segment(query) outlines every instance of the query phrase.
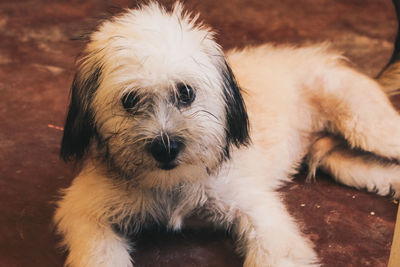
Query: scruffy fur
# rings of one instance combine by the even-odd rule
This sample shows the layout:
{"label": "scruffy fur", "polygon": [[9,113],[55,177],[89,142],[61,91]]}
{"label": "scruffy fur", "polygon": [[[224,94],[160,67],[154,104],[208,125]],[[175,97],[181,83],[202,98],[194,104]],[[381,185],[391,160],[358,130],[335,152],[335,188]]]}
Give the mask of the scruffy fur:
{"label": "scruffy fur", "polygon": [[[81,162],[82,170],[69,188],[64,191],[54,217],[58,231],[63,237],[63,243],[69,251],[66,264],[71,267],[128,267],[133,265],[131,237],[147,226],[154,224],[177,230],[184,226],[184,218],[195,215],[215,225],[231,230],[237,241],[237,249],[244,257],[244,266],[279,266],[284,267],[319,266],[318,258],[309,241],[302,234],[286,210],[276,189],[291,178],[304,158],[308,160],[312,172],[319,166],[344,184],[386,195],[400,194],[400,167],[389,159],[400,160],[400,118],[377,82],[347,66],[344,58],[324,44],[300,48],[268,45],[227,52],[226,57],[214,39],[212,30],[200,23],[177,4],[168,12],[156,3],[150,3],[102,23],[91,36],[73,83],[70,108],[65,127],[61,153],[65,159]],[[152,144],[161,136],[169,154],[173,140],[179,140],[178,156],[169,163],[160,163]],[[189,105],[179,99],[179,88],[182,84],[192,88],[196,98]],[[129,93],[135,94],[134,105],[127,108],[122,102]]]}

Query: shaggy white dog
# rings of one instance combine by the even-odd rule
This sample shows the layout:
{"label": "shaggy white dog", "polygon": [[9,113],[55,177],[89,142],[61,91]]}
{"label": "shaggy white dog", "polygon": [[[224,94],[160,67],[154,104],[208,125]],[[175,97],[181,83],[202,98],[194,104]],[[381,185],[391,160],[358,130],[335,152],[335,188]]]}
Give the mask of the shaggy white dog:
{"label": "shaggy white dog", "polygon": [[318,259],[309,241],[303,236],[286,210],[275,190],[294,174],[302,160],[307,157],[312,170],[321,166],[342,183],[386,195],[400,192],[400,168],[388,160],[376,161],[377,157],[400,160],[400,118],[377,83],[347,66],[341,55],[331,52],[326,45],[298,48],[267,45],[228,52],[226,57],[214,39],[213,31],[197,21],[197,17],[183,12],[179,3],[169,12],[155,3],[150,3],[103,22],[91,36],[72,86],[72,97],[64,133],[61,152],[64,159],[81,162],[83,168],[58,203],[54,220],[69,252],[66,265],[73,267],[126,267],[134,265],[130,255],[132,244],[128,237],[151,225],[165,225],[171,229],[181,229],[186,217],[194,215],[230,230],[237,240],[237,249],[244,257],[244,266],[318,266]]}

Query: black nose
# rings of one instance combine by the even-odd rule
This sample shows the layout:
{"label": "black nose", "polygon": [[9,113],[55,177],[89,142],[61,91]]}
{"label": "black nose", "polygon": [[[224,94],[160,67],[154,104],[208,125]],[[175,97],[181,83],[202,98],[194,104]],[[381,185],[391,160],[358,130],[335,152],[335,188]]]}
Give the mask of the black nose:
{"label": "black nose", "polygon": [[176,139],[166,135],[162,135],[162,136],[155,138],[152,142],[150,146],[150,152],[156,161],[157,161],[167,168],[171,166],[175,167],[176,165],[171,164],[172,162],[178,155],[183,146],[182,142]]}

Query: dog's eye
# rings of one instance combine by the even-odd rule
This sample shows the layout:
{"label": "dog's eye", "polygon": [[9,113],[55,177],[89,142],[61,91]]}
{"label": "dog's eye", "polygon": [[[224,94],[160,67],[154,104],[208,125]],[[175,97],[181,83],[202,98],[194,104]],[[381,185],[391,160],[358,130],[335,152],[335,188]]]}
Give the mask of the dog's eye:
{"label": "dog's eye", "polygon": [[138,103],[140,99],[136,92],[129,92],[123,96],[121,100],[124,108],[128,111],[132,111],[132,108]]}
{"label": "dog's eye", "polygon": [[178,93],[178,99],[180,104],[184,106],[190,105],[194,100],[195,98],[195,93],[192,87],[188,85],[183,84],[179,84],[177,87]]}

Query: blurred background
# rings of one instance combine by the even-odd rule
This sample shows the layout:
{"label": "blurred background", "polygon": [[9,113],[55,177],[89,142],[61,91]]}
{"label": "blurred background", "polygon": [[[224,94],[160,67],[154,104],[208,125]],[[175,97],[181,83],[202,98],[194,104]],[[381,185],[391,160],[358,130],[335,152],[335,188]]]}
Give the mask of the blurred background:
{"label": "blurred background", "polygon": [[[69,91],[75,68],[75,61],[84,44],[80,37],[92,30],[99,21],[119,12],[122,8],[135,6],[141,1],[61,0],[0,0],[0,267],[38,266],[43,267],[62,266],[66,254],[59,248],[51,224],[51,219],[59,190],[69,185],[75,172],[73,167],[62,162],[58,156],[63,124],[69,100]],[[186,0],[185,5],[188,10],[201,13],[201,18],[218,32],[218,41],[226,49],[260,44],[266,42],[300,44],[328,41],[350,59],[354,67],[371,76],[376,75],[390,57],[397,27],[395,12],[390,0],[207,0]],[[389,256],[395,221],[397,206],[391,199],[379,197],[338,185],[321,172],[317,178],[317,182],[311,185],[304,184],[304,174],[299,174],[293,182],[282,189],[282,195],[290,211],[313,242],[324,266],[386,266]],[[133,255],[137,266],[230,266],[241,266],[243,260],[235,254],[232,241],[226,233],[215,231],[200,232],[188,231],[177,234],[160,232],[146,233],[140,237]],[[169,5],[174,1],[159,1]]]}

